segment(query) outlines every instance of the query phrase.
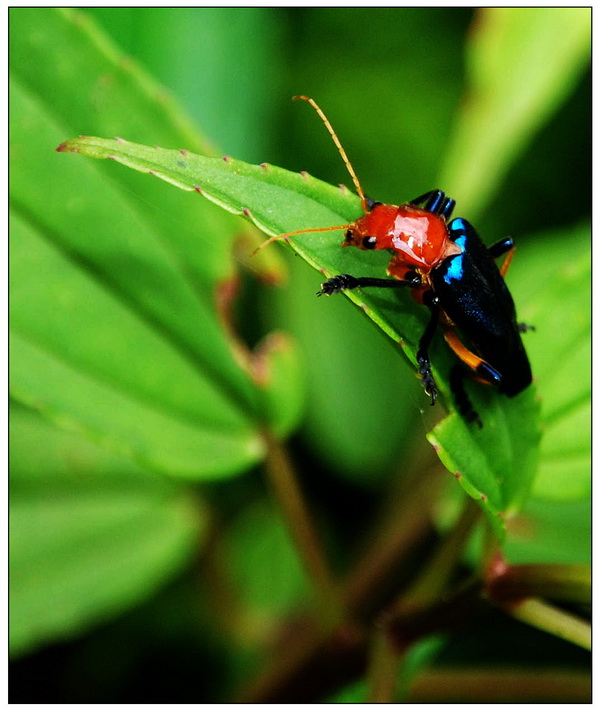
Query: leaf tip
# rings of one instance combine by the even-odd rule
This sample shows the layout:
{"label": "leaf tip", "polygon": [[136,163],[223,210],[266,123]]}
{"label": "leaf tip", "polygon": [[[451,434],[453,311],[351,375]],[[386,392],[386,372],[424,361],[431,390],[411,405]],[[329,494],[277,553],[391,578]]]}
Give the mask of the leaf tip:
{"label": "leaf tip", "polygon": [[[77,139],[71,139],[61,143],[55,150],[57,152],[66,152],[79,153],[79,147],[76,143]],[[79,136],[79,139],[84,139],[87,137],[82,135],[83,136]]]}
{"label": "leaf tip", "polygon": [[63,142],[54,150],[57,152],[72,152],[72,151],[68,146],[68,142]]}

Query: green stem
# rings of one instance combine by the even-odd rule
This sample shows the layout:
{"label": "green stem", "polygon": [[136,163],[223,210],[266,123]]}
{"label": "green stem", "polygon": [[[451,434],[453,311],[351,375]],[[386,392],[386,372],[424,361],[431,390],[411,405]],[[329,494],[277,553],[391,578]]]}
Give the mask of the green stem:
{"label": "green stem", "polygon": [[562,638],[586,649],[591,649],[591,627],[589,623],[542,600],[535,598],[528,598],[518,603],[504,606],[505,611],[515,618],[528,624]]}

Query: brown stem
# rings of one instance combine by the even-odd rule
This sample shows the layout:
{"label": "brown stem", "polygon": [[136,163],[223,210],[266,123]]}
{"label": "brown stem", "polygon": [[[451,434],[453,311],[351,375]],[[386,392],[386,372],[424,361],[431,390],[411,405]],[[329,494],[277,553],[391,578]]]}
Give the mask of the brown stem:
{"label": "brown stem", "polygon": [[591,703],[591,683],[589,674],[562,669],[521,669],[473,668],[469,669],[440,668],[424,671],[414,680],[406,703],[514,703],[517,698],[520,703],[547,703],[550,699],[554,703]]}
{"label": "brown stem", "polygon": [[319,608],[321,620],[328,626],[337,623],[341,618],[341,605],[338,587],[326,559],[326,554],[317,534],[317,530],[301,491],[295,471],[285,449],[280,442],[270,435],[265,433],[267,443],[266,470],[271,488],[283,514],[307,573],[321,601]]}

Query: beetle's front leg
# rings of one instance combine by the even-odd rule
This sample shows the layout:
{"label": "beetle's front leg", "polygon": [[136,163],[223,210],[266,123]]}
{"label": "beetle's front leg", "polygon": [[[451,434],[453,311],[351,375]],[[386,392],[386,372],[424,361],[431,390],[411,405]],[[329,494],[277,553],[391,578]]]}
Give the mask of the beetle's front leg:
{"label": "beetle's front leg", "polygon": [[431,406],[435,404],[437,398],[438,392],[431,369],[431,363],[428,350],[431,344],[439,322],[440,310],[439,299],[434,295],[433,291],[428,291],[423,294],[423,302],[429,309],[431,314],[430,319],[425,330],[420,339],[417,354],[417,363],[419,367],[418,372],[421,378],[422,385],[427,395],[431,397]]}
{"label": "beetle's front leg", "polygon": [[321,289],[316,295],[331,295],[339,292],[343,290],[350,290],[361,287],[365,287],[396,288],[405,286],[413,288],[421,285],[421,277],[415,272],[407,279],[394,279],[363,277],[357,277],[347,274],[342,274],[331,277],[321,285]]}

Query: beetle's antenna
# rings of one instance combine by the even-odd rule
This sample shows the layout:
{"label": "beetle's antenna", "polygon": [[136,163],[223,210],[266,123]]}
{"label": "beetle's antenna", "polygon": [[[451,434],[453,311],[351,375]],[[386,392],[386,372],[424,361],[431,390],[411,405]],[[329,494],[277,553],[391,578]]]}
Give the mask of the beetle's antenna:
{"label": "beetle's antenna", "polygon": [[276,235],[266,240],[262,243],[252,252],[251,256],[253,256],[259,251],[271,243],[282,239],[286,239],[290,237],[299,234],[340,230],[345,230],[352,227],[352,223],[344,225],[320,228],[309,228]]}
{"label": "beetle's antenna", "polygon": [[367,205],[367,201],[357,176],[349,160],[345,151],[332,126],[324,113],[315,100],[307,96],[301,95],[293,96],[293,100],[304,100],[310,104],[318,114],[332,138],[350,175],[361,201],[361,205],[364,213],[368,213]]}

